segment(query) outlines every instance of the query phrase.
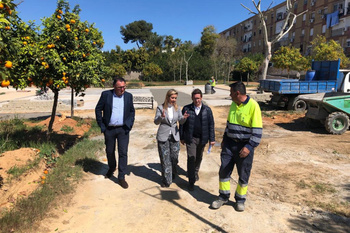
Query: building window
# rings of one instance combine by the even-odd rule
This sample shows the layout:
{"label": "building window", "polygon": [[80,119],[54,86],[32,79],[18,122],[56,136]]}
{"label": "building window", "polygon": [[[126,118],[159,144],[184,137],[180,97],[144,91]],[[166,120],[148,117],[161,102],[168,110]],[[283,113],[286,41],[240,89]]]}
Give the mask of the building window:
{"label": "building window", "polygon": [[310,36],[313,36],[313,28],[311,28],[310,31]]}
{"label": "building window", "polygon": [[297,10],[298,6],[298,4],[299,3],[295,2],[294,7],[295,10]]}
{"label": "building window", "polygon": [[306,14],[303,14],[303,21],[307,20],[306,19]]}
{"label": "building window", "polygon": [[308,1],[309,0],[304,0],[304,5],[307,5]]}
{"label": "building window", "polygon": [[346,47],[350,47],[350,39],[347,39],[346,43]]}
{"label": "building window", "polygon": [[322,28],[322,33],[325,33],[326,31],[326,25],[323,25]]}
{"label": "building window", "polygon": [[301,34],[303,37],[305,35],[305,31],[306,30],[302,29]]}

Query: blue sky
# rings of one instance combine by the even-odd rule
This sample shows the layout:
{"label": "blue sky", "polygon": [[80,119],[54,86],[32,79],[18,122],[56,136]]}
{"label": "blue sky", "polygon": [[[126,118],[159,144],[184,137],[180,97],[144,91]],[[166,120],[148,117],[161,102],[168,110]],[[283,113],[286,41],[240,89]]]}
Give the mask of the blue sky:
{"label": "blue sky", "polygon": [[[76,4],[80,5],[81,10],[80,17],[82,21],[87,21],[94,24],[102,33],[105,43],[103,51],[114,49],[117,44],[124,50],[136,47],[136,43],[131,43],[125,44],[121,38],[120,30],[120,26],[124,26],[134,21],[143,20],[153,24],[153,31],[160,35],[171,35],[175,38],[179,38],[183,41],[190,40],[194,43],[199,43],[203,28],[209,25],[213,25],[216,29],[218,33],[234,25],[247,18],[253,16],[239,4],[242,3],[252,9],[255,9],[251,0],[151,0],[68,0],[72,10]],[[26,21],[35,20],[36,24],[40,26],[42,18],[51,16],[55,11],[57,4],[57,0],[21,0],[22,2],[18,7],[19,17]],[[262,10],[266,10],[269,5],[273,2],[272,7],[284,1],[282,0],[262,0]],[[14,2],[19,2],[20,0]]]}

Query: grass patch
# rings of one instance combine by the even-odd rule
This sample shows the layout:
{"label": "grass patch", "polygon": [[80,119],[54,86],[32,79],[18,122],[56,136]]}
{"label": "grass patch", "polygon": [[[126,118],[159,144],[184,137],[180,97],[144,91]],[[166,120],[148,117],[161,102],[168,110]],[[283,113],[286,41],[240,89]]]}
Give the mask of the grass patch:
{"label": "grass patch", "polygon": [[32,161],[28,162],[26,165],[18,167],[18,166],[11,167],[7,172],[10,175],[9,180],[16,179],[21,176],[21,175],[34,168],[38,166],[40,162],[41,158],[37,157],[39,158],[36,158]]}
{"label": "grass patch", "polygon": [[334,189],[330,184],[319,183],[317,183],[313,185],[312,188],[319,193],[335,193],[336,191],[335,187]]}
{"label": "grass patch", "polygon": [[0,228],[4,232],[25,232],[33,228],[33,223],[44,218],[50,208],[54,207],[60,197],[64,199],[64,195],[68,194],[72,192],[77,181],[82,175],[84,163],[79,163],[77,162],[86,160],[90,161],[96,161],[96,153],[104,148],[104,145],[102,141],[98,143],[87,139],[84,139],[71,148],[65,153],[58,158],[54,169],[46,177],[46,182],[39,188],[25,199],[19,199],[11,211],[5,213],[0,220]]}
{"label": "grass patch", "polygon": [[66,125],[64,125],[60,130],[66,133],[70,133],[74,131],[74,128]]}

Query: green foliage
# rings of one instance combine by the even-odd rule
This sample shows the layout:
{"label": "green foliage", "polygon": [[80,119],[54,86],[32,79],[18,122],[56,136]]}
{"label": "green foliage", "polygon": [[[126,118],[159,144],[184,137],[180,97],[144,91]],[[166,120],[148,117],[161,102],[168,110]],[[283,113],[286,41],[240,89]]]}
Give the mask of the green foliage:
{"label": "green foliage", "polygon": [[243,73],[253,73],[258,71],[260,64],[252,59],[248,57],[243,57],[235,67],[235,71],[236,70]]}
{"label": "green foliage", "polygon": [[162,69],[156,64],[154,63],[150,63],[145,65],[143,70],[142,72],[146,79],[147,78],[151,80],[152,77],[155,76],[161,75],[163,73]]}
{"label": "green foliage", "polygon": [[115,64],[111,64],[110,68],[111,70],[111,74],[114,78],[114,76],[118,76],[123,77],[127,73],[123,65],[118,63],[113,63]]}
{"label": "green foliage", "polygon": [[339,43],[333,40],[331,40],[327,42],[325,37],[320,35],[319,35],[311,42],[312,46],[312,53],[311,58],[316,61],[333,60],[338,60],[339,57],[341,60],[340,68],[344,68],[348,67],[350,63],[349,58],[346,57],[344,53],[343,49]]}
{"label": "green foliage", "polygon": [[124,43],[128,43],[130,40],[133,44],[135,41],[139,49],[139,44],[143,45],[148,39],[151,35],[152,34],[153,26],[151,23],[148,23],[144,20],[138,20],[140,21],[135,21],[125,26],[126,27],[122,26],[120,28],[120,33],[122,34]]}
{"label": "green foliage", "polygon": [[217,39],[220,37],[215,31],[215,27],[211,25],[205,27],[202,32],[201,40],[199,48],[200,52],[203,56],[211,56],[213,53],[215,49]]}
{"label": "green foliage", "polygon": [[271,61],[273,62],[275,67],[283,69],[285,69],[289,72],[291,70],[298,70],[296,71],[307,70],[309,67],[309,63],[306,58],[301,55],[300,53],[300,49],[293,47],[288,47],[282,46],[276,51],[272,57]]}

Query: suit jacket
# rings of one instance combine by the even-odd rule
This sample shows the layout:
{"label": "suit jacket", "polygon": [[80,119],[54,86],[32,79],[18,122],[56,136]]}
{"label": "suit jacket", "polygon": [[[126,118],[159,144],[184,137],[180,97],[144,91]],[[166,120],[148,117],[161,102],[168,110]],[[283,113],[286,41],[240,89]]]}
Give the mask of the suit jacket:
{"label": "suit jacket", "polygon": [[169,112],[165,111],[165,117],[163,118],[161,117],[163,109],[163,105],[159,105],[156,110],[156,114],[154,119],[154,123],[159,126],[157,133],[157,140],[159,141],[166,142],[168,138],[170,133],[170,131],[176,141],[179,141],[179,130],[177,124],[178,120],[180,124],[182,124],[187,120],[183,116],[179,107],[177,111],[173,108],[173,118],[170,122],[169,118],[168,113]]}
{"label": "suit jacket", "polygon": [[[102,130],[100,131],[104,133],[106,129],[109,124],[112,113],[113,97],[114,89],[110,90],[104,91],[101,94],[100,98],[95,108],[95,112],[96,120],[101,129]],[[128,134],[130,130],[131,130],[134,123],[135,117],[135,111],[133,103],[133,98],[132,94],[128,92],[124,92],[124,115],[123,120],[124,124],[123,127]]]}

